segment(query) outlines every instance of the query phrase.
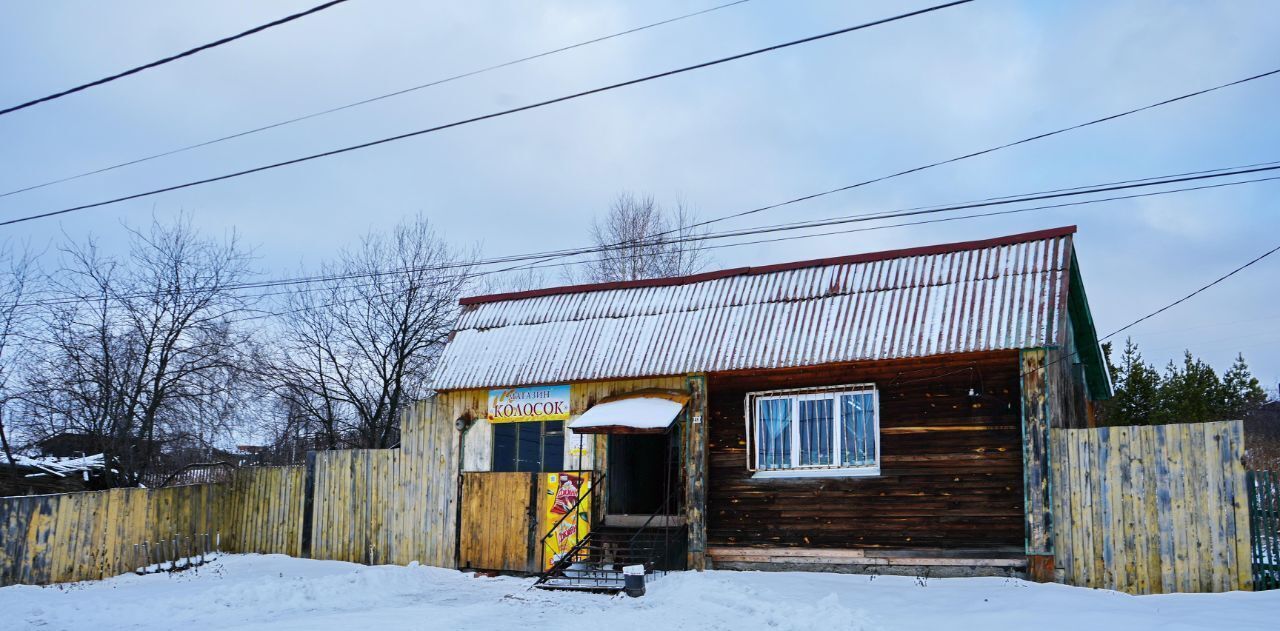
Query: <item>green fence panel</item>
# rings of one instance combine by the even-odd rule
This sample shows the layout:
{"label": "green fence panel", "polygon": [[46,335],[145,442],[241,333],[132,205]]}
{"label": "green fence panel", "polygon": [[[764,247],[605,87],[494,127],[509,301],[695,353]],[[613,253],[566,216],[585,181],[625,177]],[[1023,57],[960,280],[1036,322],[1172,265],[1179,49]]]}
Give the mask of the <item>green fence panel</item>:
{"label": "green fence panel", "polygon": [[1280,589],[1280,472],[1263,470],[1247,472],[1247,480],[1251,536],[1253,584],[1255,591]]}

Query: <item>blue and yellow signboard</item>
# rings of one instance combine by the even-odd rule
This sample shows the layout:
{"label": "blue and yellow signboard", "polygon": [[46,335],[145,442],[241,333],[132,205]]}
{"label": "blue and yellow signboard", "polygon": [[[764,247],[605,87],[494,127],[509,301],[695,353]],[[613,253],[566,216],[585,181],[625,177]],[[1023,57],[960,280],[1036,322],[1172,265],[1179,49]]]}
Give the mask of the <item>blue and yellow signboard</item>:
{"label": "blue and yellow signboard", "polygon": [[570,385],[554,385],[490,390],[488,401],[488,419],[491,423],[568,420],[570,415]]}

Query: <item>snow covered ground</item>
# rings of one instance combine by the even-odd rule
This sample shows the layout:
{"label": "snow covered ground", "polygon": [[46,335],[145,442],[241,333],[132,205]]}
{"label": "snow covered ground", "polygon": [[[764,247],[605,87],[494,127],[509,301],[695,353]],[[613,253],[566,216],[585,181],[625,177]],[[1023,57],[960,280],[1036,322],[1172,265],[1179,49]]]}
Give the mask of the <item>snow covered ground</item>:
{"label": "snow covered ground", "polygon": [[649,594],[641,599],[531,590],[528,578],[475,578],[466,573],[427,567],[363,566],[339,562],[302,560],[276,555],[229,555],[197,569],[171,575],[123,576],[103,581],[51,587],[15,586],[0,588],[0,629],[89,629],[96,631],[123,629],[291,629],[357,631],[363,629],[452,629],[513,631],[555,629],[905,629],[1033,629],[1037,631],[1111,629],[1275,629],[1280,615],[1280,592],[1176,595],[1135,597],[1109,592],[994,578],[916,580],[912,578],[800,573],[711,572],[674,574],[649,583]]}

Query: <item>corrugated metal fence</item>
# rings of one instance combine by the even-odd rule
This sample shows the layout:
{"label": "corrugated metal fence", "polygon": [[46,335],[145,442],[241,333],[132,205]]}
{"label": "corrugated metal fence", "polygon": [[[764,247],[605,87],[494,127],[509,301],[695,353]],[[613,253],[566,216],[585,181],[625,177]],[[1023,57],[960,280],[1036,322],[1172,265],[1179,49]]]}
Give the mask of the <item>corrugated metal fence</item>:
{"label": "corrugated metal fence", "polygon": [[1131,593],[1216,592],[1251,588],[1248,508],[1246,500],[1243,430],[1240,421],[1133,427],[1052,430],[1051,447],[1056,562],[1068,584],[1120,590]]}

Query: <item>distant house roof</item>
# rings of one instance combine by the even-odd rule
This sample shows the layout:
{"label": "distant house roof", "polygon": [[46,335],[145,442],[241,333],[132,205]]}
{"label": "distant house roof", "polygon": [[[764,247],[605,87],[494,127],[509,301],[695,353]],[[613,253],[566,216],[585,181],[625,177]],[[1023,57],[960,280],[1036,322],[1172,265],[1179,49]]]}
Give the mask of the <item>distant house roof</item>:
{"label": "distant house roof", "polygon": [[757,267],[743,267],[682,277],[559,287],[462,299],[463,312],[434,374],[433,388],[445,390],[814,365],[842,362],[1064,345],[1074,226],[989,239]]}

